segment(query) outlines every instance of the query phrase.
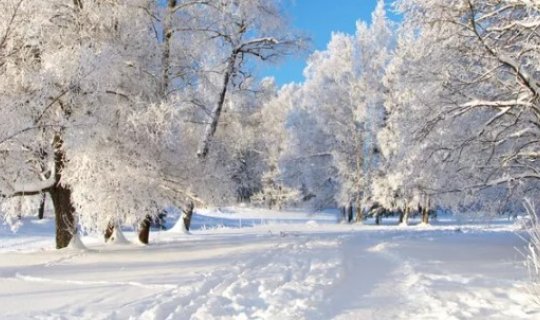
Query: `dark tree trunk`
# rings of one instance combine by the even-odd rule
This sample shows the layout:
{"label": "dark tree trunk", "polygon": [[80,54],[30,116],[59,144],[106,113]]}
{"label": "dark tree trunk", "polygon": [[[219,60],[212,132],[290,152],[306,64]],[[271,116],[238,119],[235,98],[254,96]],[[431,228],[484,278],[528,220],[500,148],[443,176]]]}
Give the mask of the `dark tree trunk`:
{"label": "dark tree trunk", "polygon": [[112,221],[110,222],[109,222],[106,229],[104,234],[104,238],[105,242],[108,242],[111,238],[114,232],[115,225]]}
{"label": "dark tree trunk", "polygon": [[[40,195],[41,199],[40,200],[40,205],[38,211],[38,219],[41,219],[40,220],[44,218],[45,205],[46,199],[46,193],[41,191]],[[43,148],[40,148],[39,152],[40,162],[41,171],[44,172],[47,170],[45,163],[47,155],[47,154]],[[50,174],[49,176],[44,178],[50,178]]]}
{"label": "dark tree trunk", "polygon": [[139,227],[139,232],[138,237],[140,242],[144,244],[148,244],[149,242],[149,238],[151,222],[151,217],[147,215],[143,221],[141,223]]}
{"label": "dark tree trunk", "polygon": [[400,209],[398,210],[399,214],[399,222],[400,224],[403,223],[405,215],[405,214],[404,210]]}
{"label": "dark tree trunk", "polygon": [[423,208],[422,213],[422,223],[424,224],[428,224],[429,222],[429,209],[427,208]]}
{"label": "dark tree trunk", "polygon": [[217,129],[220,117],[224,104],[227,91],[232,74],[233,75],[237,59],[240,52],[236,50],[234,50],[228,60],[226,69],[223,78],[221,90],[219,94],[219,98],[217,104],[213,109],[211,113],[210,121],[207,125],[205,129],[201,143],[197,151],[197,156],[202,159],[206,158],[209,151],[209,145]]}
{"label": "dark tree trunk", "polygon": [[40,205],[38,211],[38,219],[40,219],[40,220],[44,218],[45,205],[46,197],[46,193],[43,193],[39,196],[41,196]]}
{"label": "dark tree trunk", "polygon": [[375,216],[375,221],[376,225],[380,225],[381,214],[380,213],[376,213]]}
{"label": "dark tree trunk", "polygon": [[422,223],[427,224],[429,223],[430,204],[430,199],[429,198],[426,200],[426,204],[422,209]]}
{"label": "dark tree trunk", "polygon": [[183,222],[185,227],[187,231],[189,231],[191,223],[192,215],[193,215],[194,205],[192,201],[190,201],[183,210],[182,215]]}
{"label": "dark tree trunk", "polygon": [[59,249],[67,247],[76,231],[76,228],[74,216],[75,210],[71,202],[71,189],[59,185],[55,185],[49,192],[54,206],[56,225],[56,248]]}
{"label": "dark tree trunk", "polygon": [[72,195],[71,189],[68,187],[60,184],[61,173],[62,173],[64,167],[65,155],[62,149],[63,140],[59,135],[55,135],[54,142],[55,178],[56,184],[48,190],[49,193],[54,206],[56,225],[56,248],[59,249],[67,247],[76,231],[76,226],[74,214],[75,210],[71,201]]}
{"label": "dark tree trunk", "polygon": [[351,203],[350,202],[347,208],[347,215],[346,219],[347,223],[351,223],[353,219],[353,204]]}

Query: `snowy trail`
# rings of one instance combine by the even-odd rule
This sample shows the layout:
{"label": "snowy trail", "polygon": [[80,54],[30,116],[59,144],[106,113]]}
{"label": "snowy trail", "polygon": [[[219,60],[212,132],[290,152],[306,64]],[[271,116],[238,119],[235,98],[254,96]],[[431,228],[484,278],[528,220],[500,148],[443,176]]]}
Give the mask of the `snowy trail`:
{"label": "snowy trail", "polygon": [[370,297],[369,293],[373,291],[380,282],[382,276],[389,273],[397,267],[397,264],[372,248],[381,239],[377,237],[374,239],[368,234],[356,234],[350,235],[342,236],[340,255],[341,261],[341,277],[330,289],[327,293],[324,304],[320,309],[324,311],[321,318],[328,319],[340,318],[345,319],[349,318],[356,319],[368,319],[380,313],[378,308],[385,308],[385,302],[380,300],[376,297]]}
{"label": "snowy trail", "polygon": [[91,244],[91,250],[77,251],[26,250],[22,252],[0,249],[0,319],[36,318],[40,319],[329,319],[539,319],[540,314],[524,288],[526,273],[515,248],[523,245],[523,241],[508,228],[461,227],[465,232],[455,232],[453,227],[410,228],[333,225],[285,225],[275,224],[242,229],[205,230],[186,235],[163,232],[154,234],[153,245],[143,247],[135,244],[108,246],[86,239]]}
{"label": "snowy trail", "polygon": [[294,319],[304,318],[307,312],[314,312],[317,302],[324,297],[324,287],[330,286],[338,271],[338,241],[327,237],[314,238],[294,233],[282,233],[272,241],[271,246],[265,246],[256,252],[248,252],[235,258],[232,264],[202,275],[191,287],[184,287],[164,293],[142,316],[143,319],[186,319],[191,317],[198,319],[223,318],[238,319],[271,318]]}

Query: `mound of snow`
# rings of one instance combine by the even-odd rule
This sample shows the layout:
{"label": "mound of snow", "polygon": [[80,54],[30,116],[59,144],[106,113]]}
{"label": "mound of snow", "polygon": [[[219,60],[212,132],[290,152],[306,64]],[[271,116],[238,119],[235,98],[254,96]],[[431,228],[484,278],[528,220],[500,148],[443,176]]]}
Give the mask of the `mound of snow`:
{"label": "mound of snow", "polygon": [[306,222],[306,226],[310,227],[311,228],[315,228],[319,226],[319,223],[317,221],[313,220],[309,220]]}
{"label": "mound of snow", "polygon": [[69,249],[78,250],[87,250],[87,248],[81,240],[78,234],[79,233],[75,233],[72,238],[68,246]]}
{"label": "mound of snow", "polygon": [[191,233],[187,230],[183,221],[183,216],[181,216],[175,224],[169,231],[169,232],[176,233],[186,234],[190,234]]}
{"label": "mound of snow", "polygon": [[129,244],[129,242],[125,237],[120,227],[115,227],[112,235],[108,241],[107,242],[107,243],[112,244],[118,244],[122,245],[125,244]]}

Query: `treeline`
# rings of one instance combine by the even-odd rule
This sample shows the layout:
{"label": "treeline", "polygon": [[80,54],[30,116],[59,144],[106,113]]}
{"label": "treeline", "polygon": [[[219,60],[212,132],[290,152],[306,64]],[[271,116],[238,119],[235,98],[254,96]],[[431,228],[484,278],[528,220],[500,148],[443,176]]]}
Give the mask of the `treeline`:
{"label": "treeline", "polygon": [[425,223],[435,208],[474,212],[513,213],[520,211],[522,198],[536,199],[540,174],[538,165],[540,125],[540,43],[537,28],[540,24],[540,6],[528,0],[398,0],[392,4],[399,13],[399,22],[388,19],[384,2],[380,0],[369,24],[359,21],[355,35],[334,33],[327,49],[313,53],[304,72],[306,81],[277,88],[272,79],[258,79],[253,72],[259,63],[277,61],[280,57],[306,49],[305,39],[288,26],[277,0],[220,1],[170,0],[166,3],[148,0],[122,1],[41,1],[8,0],[0,3],[0,162],[3,170],[0,174],[1,210],[6,217],[37,214],[45,193],[52,199],[57,223],[57,248],[65,247],[78,228],[103,232],[125,224],[144,226],[166,206],[179,206],[189,218],[194,207],[244,202],[279,209],[293,205],[313,208],[338,207],[359,222],[372,215],[378,222],[385,214],[397,213],[405,224],[411,213],[421,212]]}

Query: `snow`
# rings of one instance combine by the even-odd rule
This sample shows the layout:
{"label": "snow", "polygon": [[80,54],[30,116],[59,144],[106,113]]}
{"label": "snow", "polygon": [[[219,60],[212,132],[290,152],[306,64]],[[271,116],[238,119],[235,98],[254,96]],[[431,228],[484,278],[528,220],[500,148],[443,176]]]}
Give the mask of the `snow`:
{"label": "snow", "polygon": [[108,243],[113,244],[118,244],[122,245],[130,243],[129,242],[125,237],[121,229],[119,228],[114,228],[113,233],[108,241]]}
{"label": "snow", "polygon": [[84,244],[77,233],[75,233],[70,242],[68,246],[68,249],[77,250],[87,250],[86,246]]}
{"label": "snow", "polygon": [[124,232],[128,242],[104,244],[101,235],[88,235],[81,238],[87,250],[54,250],[53,221],[26,220],[15,235],[5,226],[0,227],[0,313],[2,319],[35,318],[40,319],[371,319],[540,319],[540,307],[531,302],[532,297],[527,289],[527,272],[520,251],[526,246],[517,227],[507,220],[458,222],[449,216],[429,226],[421,226],[413,219],[409,227],[397,227],[397,221],[386,219],[383,226],[337,224],[335,213],[277,212],[244,208],[197,211],[189,235],[172,230],[152,232],[150,246],[136,245],[136,235],[129,231]]}

